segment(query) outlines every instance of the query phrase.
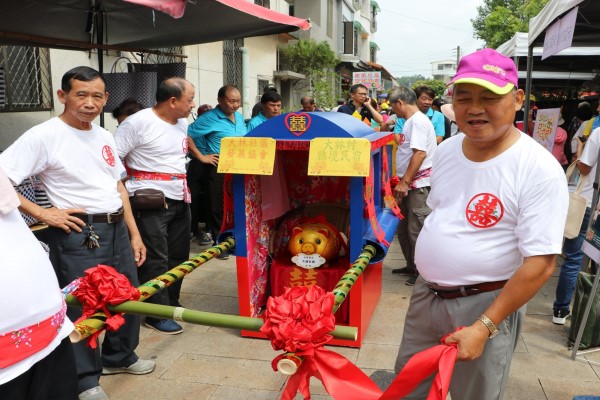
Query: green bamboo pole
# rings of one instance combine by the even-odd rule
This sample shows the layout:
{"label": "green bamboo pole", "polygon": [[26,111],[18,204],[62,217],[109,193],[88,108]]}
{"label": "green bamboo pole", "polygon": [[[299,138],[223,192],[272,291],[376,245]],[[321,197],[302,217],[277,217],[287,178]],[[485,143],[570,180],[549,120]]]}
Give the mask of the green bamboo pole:
{"label": "green bamboo pole", "polygon": [[[334,300],[333,312],[335,313],[347,297],[350,290],[367,267],[370,261],[376,254],[376,249],[370,245],[365,245],[353,265],[347,270],[333,290]],[[303,357],[299,356],[294,353],[286,352],[283,357],[277,362],[277,370],[285,375],[294,375],[303,361]],[[356,336],[355,338],[351,340],[356,340]]]}
{"label": "green bamboo pole", "polygon": [[[108,305],[107,307],[110,311],[147,316],[164,319],[166,318],[195,324],[244,330],[259,331],[263,324],[263,320],[259,318],[246,317],[199,311],[186,309],[182,307],[178,307],[146,303],[135,301],[127,301],[115,306]],[[334,337],[342,339],[355,340],[357,336],[357,327],[337,326],[331,333]],[[65,300],[69,306],[82,307],[81,303],[72,295],[68,295]],[[102,323],[103,321],[96,319]]]}
{"label": "green bamboo pole", "polygon": [[[233,247],[235,245],[235,241],[231,236],[222,242],[208,249],[161,275],[139,286],[140,296],[139,302],[144,301],[159,291],[171,285],[203,264]],[[75,329],[82,340],[105,328],[106,315],[99,311],[87,319],[83,320],[76,324]]]}

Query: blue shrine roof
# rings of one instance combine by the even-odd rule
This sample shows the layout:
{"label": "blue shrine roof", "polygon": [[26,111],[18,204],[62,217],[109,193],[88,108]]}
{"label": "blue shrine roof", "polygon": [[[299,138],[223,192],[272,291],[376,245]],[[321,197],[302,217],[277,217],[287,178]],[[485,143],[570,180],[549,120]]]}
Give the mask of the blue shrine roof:
{"label": "blue shrine roof", "polygon": [[320,137],[343,138],[365,138],[372,142],[384,137],[390,135],[390,132],[377,132],[369,126],[356,118],[346,114],[338,112],[302,112],[298,113],[289,113],[271,118],[246,134],[246,137],[269,137],[278,140],[307,141]]}

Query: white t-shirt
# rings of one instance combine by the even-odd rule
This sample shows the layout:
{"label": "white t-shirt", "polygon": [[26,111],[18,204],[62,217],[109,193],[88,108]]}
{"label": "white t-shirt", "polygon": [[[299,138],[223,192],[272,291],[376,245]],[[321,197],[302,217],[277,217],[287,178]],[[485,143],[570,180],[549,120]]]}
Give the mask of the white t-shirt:
{"label": "white t-shirt", "polygon": [[[13,331],[24,328],[45,320],[57,313],[62,307],[62,297],[56,276],[47,255],[22,218],[17,209],[2,208],[0,215],[0,242],[2,246],[0,253],[0,271],[4,277],[8,277],[8,282],[0,291],[0,335],[6,333],[10,335]],[[51,353],[74,328],[71,322],[66,318],[58,334],[47,347],[31,356],[9,367],[0,369],[0,385],[12,380],[25,372],[37,362]],[[0,170],[0,186],[4,204],[7,195],[17,196],[4,173]]]}
{"label": "white t-shirt", "polygon": [[580,195],[586,198],[587,207],[591,207],[593,192],[593,184],[596,178],[598,156],[600,149],[600,128],[596,128],[590,135],[585,144],[583,151],[579,160],[584,164],[592,167],[583,185]]}
{"label": "white t-shirt", "polygon": [[[163,120],[156,115],[151,107],[130,116],[121,124],[115,133],[115,138],[120,159],[125,159],[128,167],[138,171],[182,174],[186,173],[185,164],[188,150],[187,141],[187,119],[181,119],[174,125]],[[162,190],[167,198],[178,200],[184,200],[184,179],[166,181],[160,180],[126,180],[126,188],[131,196],[136,189],[151,188]]]}
{"label": "white t-shirt", "polygon": [[[396,173],[398,177],[404,176],[414,152],[413,149],[425,151],[426,156],[419,170],[422,171],[431,168],[433,156],[437,146],[435,131],[431,122],[427,116],[421,112],[417,112],[405,122],[402,132],[398,134],[400,139],[396,153]],[[430,179],[427,175],[415,181],[416,188],[430,186]]]}
{"label": "white t-shirt", "polygon": [[46,189],[49,201],[54,207],[62,209],[73,208],[83,208],[88,213],[105,213],[117,211],[123,204],[116,184],[125,174],[124,168],[117,155],[115,142],[111,133],[93,123],[91,130],[80,130],[70,127],[57,116],[28,130],[6,150],[0,154],[0,166],[14,183],[18,184],[30,176],[38,174]]}
{"label": "white t-shirt", "polygon": [[415,263],[420,273],[426,281],[446,286],[465,285],[509,279],[521,265],[524,257],[549,254],[560,254],[568,204],[568,195],[566,179],[562,169],[552,154],[524,133],[518,141],[501,154],[486,162],[472,162],[463,155],[462,146],[465,135],[461,133],[441,143],[436,152],[431,179],[431,190],[427,202],[432,211],[425,221],[416,243]]}

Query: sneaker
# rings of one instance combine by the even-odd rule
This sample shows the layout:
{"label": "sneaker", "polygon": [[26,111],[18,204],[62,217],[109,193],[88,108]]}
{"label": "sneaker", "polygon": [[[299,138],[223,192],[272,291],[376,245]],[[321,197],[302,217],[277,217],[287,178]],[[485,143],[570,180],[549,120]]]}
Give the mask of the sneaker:
{"label": "sneaker", "polygon": [[212,245],[213,243],[212,235],[208,232],[202,231],[197,236],[197,240],[200,245],[204,246],[208,245]]}
{"label": "sneaker", "polygon": [[217,259],[222,260],[227,260],[231,257],[230,256],[228,252],[224,252],[216,256]]}
{"label": "sneaker", "polygon": [[404,268],[393,269],[392,272],[394,274],[413,274],[413,270],[408,267],[402,267]]}
{"label": "sneaker", "polygon": [[104,367],[102,371],[102,375],[109,375],[125,373],[130,374],[137,375],[141,375],[148,374],[154,371],[156,364],[154,361],[150,360],[138,359],[136,362],[128,367]]}
{"label": "sneaker", "polygon": [[417,277],[416,275],[413,275],[408,278],[408,280],[404,283],[408,286],[414,286],[416,281]]}
{"label": "sneaker", "polygon": [[82,392],[80,393],[79,394],[78,399],[81,400],[108,400],[108,397],[104,391],[100,386],[97,386]]}
{"label": "sneaker", "polygon": [[183,332],[182,326],[172,320],[168,319],[158,319],[156,320],[147,318],[144,324],[145,326],[165,334],[171,334],[169,335],[179,334]]}
{"label": "sneaker", "polygon": [[552,322],[555,324],[560,325],[564,325],[566,321],[567,316],[571,313],[568,309],[556,309],[553,311],[553,315]]}

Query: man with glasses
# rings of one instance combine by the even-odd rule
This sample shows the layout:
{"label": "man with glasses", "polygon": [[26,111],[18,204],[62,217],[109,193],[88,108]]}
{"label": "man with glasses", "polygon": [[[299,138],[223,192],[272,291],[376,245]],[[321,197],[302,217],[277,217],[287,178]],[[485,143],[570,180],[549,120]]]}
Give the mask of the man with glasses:
{"label": "man with glasses", "polygon": [[365,117],[370,123],[373,119],[379,124],[383,124],[384,120],[382,116],[371,104],[371,100],[368,94],[368,90],[366,86],[362,84],[356,84],[350,87],[350,93],[351,101],[346,104],[339,107],[337,111],[351,115],[355,115],[356,112],[360,115],[360,119],[364,121]]}
{"label": "man with glasses", "polygon": [[[205,184],[207,190],[208,208],[209,212],[207,227],[214,241],[220,232],[223,218],[223,197],[224,175],[217,173],[217,169],[220,151],[221,139],[225,137],[240,137],[246,134],[246,124],[241,113],[237,112],[241,103],[241,93],[234,85],[227,85],[220,88],[218,92],[218,103],[217,107],[204,113],[192,124],[188,128],[188,138],[189,152],[203,164]],[[227,253],[223,253],[217,257],[224,260],[229,257]]]}

